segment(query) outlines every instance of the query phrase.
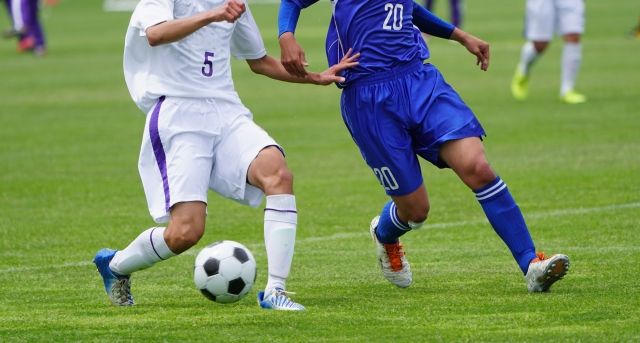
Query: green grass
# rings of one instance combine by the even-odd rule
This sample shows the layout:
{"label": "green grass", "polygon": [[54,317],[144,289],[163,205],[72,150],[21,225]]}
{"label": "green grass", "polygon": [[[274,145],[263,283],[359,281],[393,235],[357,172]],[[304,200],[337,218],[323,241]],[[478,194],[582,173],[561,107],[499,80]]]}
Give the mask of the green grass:
{"label": "green grass", "polygon": [[[439,170],[425,163],[423,172],[433,205],[428,226],[404,238],[414,272],[414,286],[403,291],[390,285],[379,274],[367,232],[368,223],[386,199],[340,121],[337,89],[283,84],[252,74],[242,61],[233,62],[237,89],[257,120],[288,150],[288,162],[295,175],[300,218],[294,266],[288,284],[308,310],[304,313],[275,313],[258,310],[252,295],[233,305],[223,306],[209,302],[194,289],[191,273],[194,253],[207,243],[224,238],[242,241],[252,249],[259,265],[258,287],[265,283],[266,261],[262,239],[262,211],[241,206],[211,194],[207,231],[200,245],[188,253],[132,277],[137,307],[120,309],[108,305],[101,282],[90,261],[100,247],[122,248],[144,228],[152,226],[137,172],[137,156],[144,119],[128,97],[121,70],[122,48],[128,13],[104,13],[98,0],[67,0],[44,13],[51,51],[44,59],[15,53],[12,42],[0,41],[0,341],[392,341],[640,341],[639,287],[640,261],[640,105],[640,42],[626,37],[640,13],[635,0],[589,1],[583,67],[577,87],[591,98],[583,106],[566,106],[558,102],[560,42],[556,41],[535,67],[529,102],[517,103],[509,97],[508,86],[520,50],[523,3],[494,0],[467,1],[466,29],[492,43],[492,65],[488,73],[477,72],[473,58],[457,45],[431,38],[432,60],[475,111],[489,134],[485,142],[493,166],[508,183],[525,214],[539,250],[565,253],[572,258],[572,272],[548,294],[528,294],[516,265],[485,219],[473,196],[449,170]],[[303,13],[297,34],[315,71],[324,68],[323,38],[330,10],[325,2]],[[270,52],[277,56],[275,4],[252,6]]]}

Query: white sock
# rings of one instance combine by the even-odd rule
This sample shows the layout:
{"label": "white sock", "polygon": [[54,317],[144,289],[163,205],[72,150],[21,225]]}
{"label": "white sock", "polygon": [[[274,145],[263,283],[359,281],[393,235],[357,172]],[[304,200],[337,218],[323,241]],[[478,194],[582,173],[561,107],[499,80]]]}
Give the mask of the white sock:
{"label": "white sock", "polygon": [[574,89],[575,82],[580,68],[582,57],[582,49],[580,43],[571,43],[565,42],[563,49],[562,60],[562,72],[561,95],[564,95],[566,92]]}
{"label": "white sock", "polygon": [[155,227],[146,230],[135,239],[123,250],[117,251],[109,266],[112,271],[120,275],[129,275],[134,272],[145,269],[162,260],[167,259],[176,255],[170,250],[165,241],[163,235],[165,227]]}
{"label": "white sock", "polygon": [[533,64],[537,59],[539,55],[534,46],[533,42],[527,41],[523,46],[521,50],[521,56],[520,61],[518,65],[518,71],[525,75],[529,75],[530,69]]}
{"label": "white sock", "polygon": [[288,194],[282,194],[280,195],[271,195],[266,197],[266,203],[264,215],[264,236],[268,262],[268,281],[265,289],[265,293],[269,293],[272,289],[277,288],[285,289],[285,283],[290,271],[294,250],[297,221],[297,214],[295,196]]}

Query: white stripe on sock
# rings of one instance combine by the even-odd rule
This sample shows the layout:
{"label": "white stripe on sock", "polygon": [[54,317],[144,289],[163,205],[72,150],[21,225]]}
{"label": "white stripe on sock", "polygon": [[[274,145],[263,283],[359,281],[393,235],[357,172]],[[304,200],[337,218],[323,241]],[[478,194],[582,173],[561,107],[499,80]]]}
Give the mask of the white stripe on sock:
{"label": "white stripe on sock", "polygon": [[396,211],[396,205],[392,201],[392,205],[390,207],[390,216],[393,223],[396,227],[404,231],[408,231],[411,229],[410,228],[404,225],[401,222],[397,216]]}
{"label": "white stripe on sock", "polygon": [[494,192],[492,191],[504,184],[505,183],[501,180],[499,180],[499,182],[487,189],[483,191],[476,193],[476,197],[481,197],[487,194],[487,193]]}
{"label": "white stripe on sock", "polygon": [[478,196],[477,195],[477,200],[484,200],[492,197],[506,188],[506,184],[502,183],[502,186],[498,189],[491,193],[485,196],[480,197]]}

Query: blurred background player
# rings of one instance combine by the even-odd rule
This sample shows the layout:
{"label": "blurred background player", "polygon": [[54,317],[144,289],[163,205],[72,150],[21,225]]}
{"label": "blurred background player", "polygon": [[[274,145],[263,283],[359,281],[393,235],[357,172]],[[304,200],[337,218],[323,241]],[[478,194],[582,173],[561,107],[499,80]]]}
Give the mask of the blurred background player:
{"label": "blurred background player", "polygon": [[310,73],[302,77],[290,76],[279,61],[267,55],[260,33],[250,11],[242,1],[230,0],[214,9],[208,0],[196,0],[188,2],[169,0],[141,0],[134,11],[125,37],[124,69],[127,86],[135,103],[147,116],[139,160],[139,169],[151,216],[158,223],[169,223],[166,227],[155,227],[145,230],[123,250],[101,249],[93,259],[103,279],[106,292],[114,305],[129,306],[135,304],[130,287],[130,275],[183,252],[195,245],[204,234],[208,189],[244,204],[258,207],[266,194],[264,214],[264,237],[268,263],[268,278],[266,287],[259,294],[259,306],[266,309],[299,311],[305,308],[290,299],[285,287],[293,257],[297,223],[296,199],[293,193],[293,177],[286,164],[282,148],[252,120],[252,114],[242,103],[234,88],[231,76],[230,55],[245,59],[252,71],[278,80],[301,83],[328,84],[344,80],[334,74],[354,64],[347,61],[320,74]]}
{"label": "blurred background player", "polygon": [[582,59],[582,46],[580,41],[585,27],[585,6],[583,0],[526,0],[525,27],[525,37],[527,41],[521,49],[520,61],[512,80],[511,89],[513,97],[518,100],[525,100],[528,95],[528,87],[532,66],[548,47],[555,33],[559,33],[563,37],[564,44],[561,61],[561,76],[560,99],[567,104],[576,104],[583,103],[587,100],[586,96],[575,91],[575,85]]}
{"label": "blurred background player", "polygon": [[[451,23],[456,27],[461,27],[462,23],[463,15],[462,4],[462,0],[449,0],[450,8],[450,13]],[[434,13],[434,6],[437,0],[425,0],[425,6],[430,12]]]}
{"label": "blurred background player", "polygon": [[[545,292],[568,271],[570,261],[566,255],[558,254],[548,257],[536,250],[523,216],[505,183],[492,169],[485,154],[481,138],[486,133],[472,111],[433,65],[424,63],[430,52],[420,33],[457,41],[476,57],[476,63],[483,71],[488,69],[490,56],[487,43],[443,21],[411,0],[388,1],[384,0],[341,0],[332,2],[333,14],[326,40],[326,51],[329,65],[337,64],[348,48],[362,53],[358,65],[343,72],[346,82],[342,83],[341,109],[344,122],[366,162],[391,200],[384,205],[379,216],[374,217],[370,226],[370,233],[376,244],[378,263],[385,278],[398,287],[409,287],[412,282],[412,273],[398,237],[423,226],[430,208],[429,201],[418,158],[423,158],[439,168],[451,168],[465,185],[473,192],[494,230],[508,247],[524,276],[529,292]],[[283,0],[280,5],[279,28],[282,62],[291,74],[305,76],[304,52],[295,39],[294,33],[301,9],[311,5],[318,0]]]}
{"label": "blurred background player", "polygon": [[40,7],[40,0],[11,0],[7,2],[11,8],[11,17],[13,25],[13,32],[7,32],[7,34],[14,34],[18,39],[17,51],[21,52],[26,52],[31,51],[35,54],[40,56],[46,54],[46,45],[43,27],[39,19]]}

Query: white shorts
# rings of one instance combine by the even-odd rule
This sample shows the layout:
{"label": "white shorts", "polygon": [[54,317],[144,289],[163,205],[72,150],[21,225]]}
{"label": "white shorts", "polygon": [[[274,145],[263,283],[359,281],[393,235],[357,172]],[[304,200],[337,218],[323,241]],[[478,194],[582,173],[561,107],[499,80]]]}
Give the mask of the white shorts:
{"label": "white shorts", "polygon": [[551,41],[555,33],[562,35],[575,33],[580,34],[584,33],[585,25],[585,8],[583,0],[527,0],[526,6],[525,27],[525,36],[528,40],[535,41]]}
{"label": "white shorts", "polygon": [[167,222],[169,218],[169,209],[176,203],[190,201],[201,201],[207,203],[207,192],[209,188],[226,197],[251,206],[257,206],[261,203],[263,195],[261,190],[247,183],[247,172],[250,164],[261,150],[269,146],[279,146],[263,129],[253,122],[251,112],[240,103],[209,99],[193,99],[170,97],[162,97],[148,113],[144,132],[139,160],[139,169],[150,213],[154,220],[159,223]]}

